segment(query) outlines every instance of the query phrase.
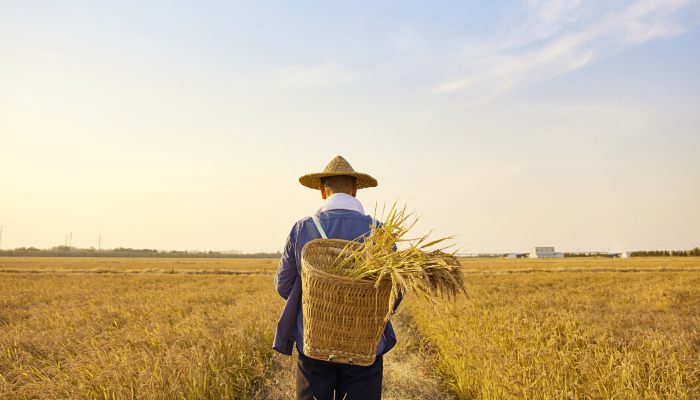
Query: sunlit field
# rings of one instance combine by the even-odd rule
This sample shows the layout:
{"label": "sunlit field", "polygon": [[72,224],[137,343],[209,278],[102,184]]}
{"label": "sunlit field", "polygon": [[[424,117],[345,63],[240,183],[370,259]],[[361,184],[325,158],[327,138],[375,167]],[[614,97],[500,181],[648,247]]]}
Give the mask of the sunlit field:
{"label": "sunlit field", "polygon": [[413,301],[410,308],[422,336],[430,340],[439,355],[436,366],[460,399],[567,399],[571,398],[622,399],[700,399],[700,274],[693,272],[583,273],[541,273],[497,275],[468,275],[470,296],[436,310]]}
{"label": "sunlit field", "polygon": [[13,272],[93,272],[100,273],[123,272],[162,273],[186,273],[226,271],[248,272],[275,271],[278,264],[278,259],[242,258],[128,258],[104,257],[0,257],[0,271]]}
{"label": "sunlit field", "polygon": [[[408,295],[396,316],[399,345],[386,356],[384,398],[533,399],[699,399],[700,391],[700,263],[694,258],[662,258],[526,260],[462,259],[470,297],[434,308]],[[288,399],[293,395],[293,359],[271,351],[275,325],[284,302],[274,291],[273,276],[278,260],[258,259],[4,258],[0,258],[0,373],[0,399],[130,399]]]}
{"label": "sunlit field", "polygon": [[644,257],[626,258],[577,257],[573,258],[532,259],[528,258],[517,259],[487,258],[460,258],[465,273],[487,272],[491,273],[506,272],[551,271],[555,272],[564,271],[578,272],[583,271],[624,271],[647,270],[700,270],[700,259],[696,257]]}
{"label": "sunlit field", "polygon": [[271,294],[271,278],[267,276],[193,276],[63,274],[3,274],[0,278],[0,386],[0,398],[47,398],[107,398],[188,399],[249,398],[265,385],[273,364],[270,346],[274,332],[275,316],[283,302]]}

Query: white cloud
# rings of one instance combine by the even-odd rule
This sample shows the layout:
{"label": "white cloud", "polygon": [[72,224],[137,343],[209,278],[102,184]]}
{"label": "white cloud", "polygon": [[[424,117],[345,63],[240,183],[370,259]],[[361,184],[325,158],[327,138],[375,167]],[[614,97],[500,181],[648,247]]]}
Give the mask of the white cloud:
{"label": "white cloud", "polygon": [[640,0],[629,3],[623,8],[610,10],[607,3],[555,0],[535,0],[527,2],[528,15],[523,23],[509,31],[496,42],[485,46],[478,46],[479,54],[462,54],[471,61],[463,64],[453,76],[434,85],[432,91],[435,95],[453,92],[471,92],[483,100],[523,85],[546,80],[586,66],[601,58],[615,53],[626,47],[640,44],[655,39],[679,35],[686,30],[674,19],[678,11],[688,4],[689,0]]}

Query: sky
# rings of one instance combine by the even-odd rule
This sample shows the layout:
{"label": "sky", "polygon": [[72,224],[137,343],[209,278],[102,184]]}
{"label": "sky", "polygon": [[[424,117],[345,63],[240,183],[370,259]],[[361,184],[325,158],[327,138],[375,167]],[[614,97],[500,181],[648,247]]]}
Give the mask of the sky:
{"label": "sky", "polygon": [[618,251],[640,249],[685,249],[700,245],[700,1],[682,0],[580,1],[525,1],[361,2],[97,1],[0,1],[0,248],[57,246],[72,232],[72,246],[97,247],[100,234],[103,248],[123,247],[256,252],[281,250],[294,222],[315,212],[322,204],[320,193],[300,186],[298,176],[319,171],[336,155],[343,155],[355,169],[378,178],[379,186],[357,193],[367,212],[398,201],[419,216],[415,236],[433,229],[433,236],[456,235],[455,243],[462,253],[527,251],[536,245],[549,245],[563,251]]}

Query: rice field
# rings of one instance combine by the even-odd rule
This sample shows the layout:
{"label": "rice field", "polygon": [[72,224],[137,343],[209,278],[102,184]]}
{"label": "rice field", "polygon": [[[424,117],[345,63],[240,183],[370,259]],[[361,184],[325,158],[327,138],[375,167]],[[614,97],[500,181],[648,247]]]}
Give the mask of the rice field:
{"label": "rice field", "polygon": [[481,275],[468,276],[471,297],[435,309],[413,302],[410,307],[421,335],[429,338],[439,355],[436,367],[449,383],[451,390],[461,399],[700,399],[700,276],[697,272],[613,273],[583,272],[576,274],[552,273]]}
{"label": "rice field", "polygon": [[[700,399],[700,262],[692,258],[638,258],[619,260],[581,258],[550,260],[461,259],[469,296],[435,308],[408,295],[395,317],[399,345],[386,356],[384,393],[386,399],[614,399]],[[281,356],[270,349],[275,325],[283,303],[274,290],[273,275],[278,261],[267,259],[211,259],[0,258],[0,399],[289,399],[293,393],[293,358]]]}
{"label": "rice field", "polygon": [[264,387],[274,364],[270,345],[274,332],[274,315],[283,303],[269,293],[270,278],[266,276],[237,276],[233,278],[218,276],[99,274],[3,274],[0,278],[0,385],[0,398],[5,399],[76,399],[81,398],[126,399],[247,399]]}
{"label": "rice field", "polygon": [[220,259],[212,258],[140,258],[84,257],[0,257],[0,272],[72,272],[115,273],[127,272],[138,273],[230,273],[234,272],[257,273],[273,273],[277,269],[278,259],[248,258],[224,258]]}

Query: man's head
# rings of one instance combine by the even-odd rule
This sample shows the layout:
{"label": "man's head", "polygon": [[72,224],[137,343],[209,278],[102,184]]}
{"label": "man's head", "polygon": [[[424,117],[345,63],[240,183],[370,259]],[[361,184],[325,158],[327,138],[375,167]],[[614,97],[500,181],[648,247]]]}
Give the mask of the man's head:
{"label": "man's head", "polygon": [[321,183],[319,188],[323,199],[325,199],[335,193],[343,193],[351,195],[355,197],[358,189],[355,177],[346,175],[339,175],[335,176],[321,177]]}
{"label": "man's head", "polygon": [[377,180],[371,176],[367,174],[355,171],[349,163],[342,156],[335,156],[326,166],[323,172],[313,173],[304,175],[299,178],[299,182],[304,186],[313,189],[320,190],[323,198],[325,199],[329,196],[336,193],[344,193],[355,196],[358,189],[373,187],[378,185]]}

